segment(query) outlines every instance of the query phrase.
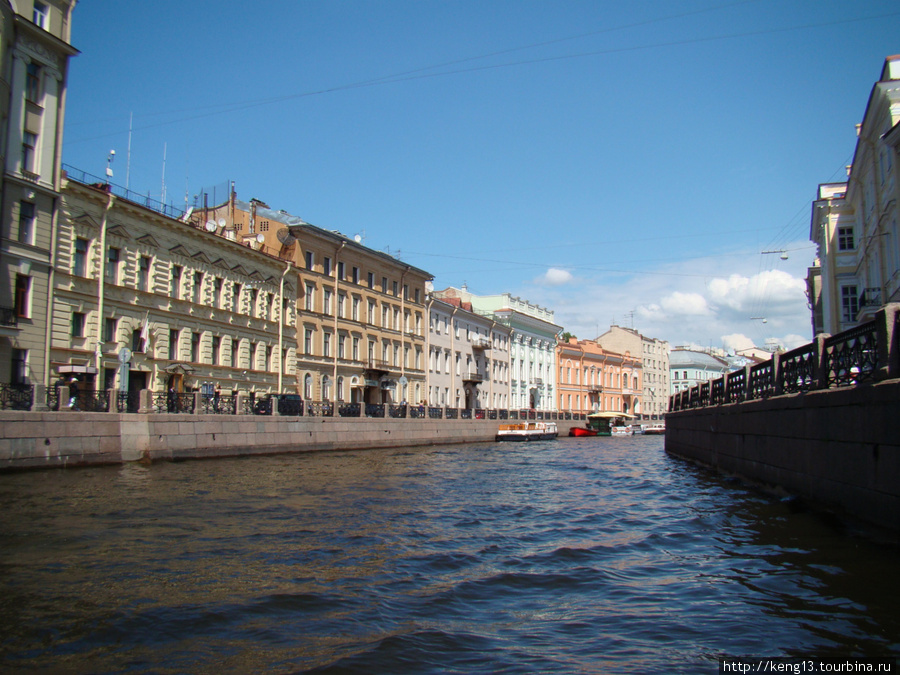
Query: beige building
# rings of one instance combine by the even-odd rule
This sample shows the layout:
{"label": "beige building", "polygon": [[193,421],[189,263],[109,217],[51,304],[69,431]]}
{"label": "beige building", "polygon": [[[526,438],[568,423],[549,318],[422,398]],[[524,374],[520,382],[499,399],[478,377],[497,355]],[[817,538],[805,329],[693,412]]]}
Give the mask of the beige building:
{"label": "beige building", "polygon": [[668,342],[644,336],[636,330],[612,325],[608,331],[596,339],[597,344],[613,352],[639,359],[642,365],[641,409],[634,412],[645,417],[656,418],[660,417],[668,411],[669,383],[669,346]]}
{"label": "beige building", "polygon": [[198,390],[211,394],[217,386],[224,392],[280,392],[296,384],[295,275],[289,262],[221,237],[162,212],[171,208],[132,201],[124,190],[70,171],[61,182],[62,208],[59,219],[51,316],[50,371],[78,378],[88,388],[162,392]]}
{"label": "beige building", "polygon": [[808,272],[807,283],[812,317],[813,333],[835,334],[871,320],[877,311],[887,303],[900,301],[900,212],[897,205],[900,194],[900,54],[886,58],[879,79],[872,88],[862,122],[857,128],[857,143],[846,183],[821,184],[812,209],[810,239],[817,244],[817,259]]}
{"label": "beige building", "polygon": [[70,44],[72,12],[75,0],[51,0],[11,3],[7,0],[0,0],[0,157],[3,163],[0,178],[0,351],[0,382],[19,384],[46,384],[51,376],[48,366],[50,291],[53,281],[51,253],[55,246],[54,239],[60,199],[60,169],[68,61],[77,51]]}
{"label": "beige building", "polygon": [[509,407],[510,393],[510,350],[512,329],[484,314],[475,312],[470,303],[452,297],[444,299],[430,296],[427,306],[428,318],[428,340],[427,403],[434,406],[476,409],[505,409]]}
{"label": "beige building", "polygon": [[359,239],[314,226],[283,211],[276,211],[260,200],[240,201],[232,190],[230,200],[213,208],[196,210],[190,217],[202,228],[292,262],[297,266],[290,282],[297,287],[297,391],[305,400],[379,404],[422,401],[426,394],[425,285],[432,275],[389,255],[363,246]]}

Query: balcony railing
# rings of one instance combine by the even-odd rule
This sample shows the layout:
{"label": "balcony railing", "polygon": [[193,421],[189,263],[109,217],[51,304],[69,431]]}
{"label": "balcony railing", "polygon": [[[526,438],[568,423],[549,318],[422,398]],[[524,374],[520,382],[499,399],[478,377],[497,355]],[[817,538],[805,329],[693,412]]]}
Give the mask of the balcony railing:
{"label": "balcony railing", "polygon": [[17,315],[14,307],[0,307],[0,326],[15,327],[17,326]]}
{"label": "balcony railing", "polygon": [[859,308],[872,307],[877,307],[881,306],[882,293],[880,288],[865,288],[859,296]]}
{"label": "balcony railing", "polygon": [[878,312],[874,320],[833,336],[820,336],[812,343],[776,356],[769,361],[729,373],[723,377],[680,392],[670,397],[670,411],[763,399],[772,396],[803,393],[809,391],[852,386],[900,377],[900,347],[895,337],[900,331],[900,302],[884,306]]}

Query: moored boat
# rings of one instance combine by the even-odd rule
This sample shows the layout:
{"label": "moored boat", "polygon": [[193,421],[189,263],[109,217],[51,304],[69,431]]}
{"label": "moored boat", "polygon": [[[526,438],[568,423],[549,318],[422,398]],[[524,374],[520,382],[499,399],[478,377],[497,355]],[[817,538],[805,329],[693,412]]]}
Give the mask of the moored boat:
{"label": "moored boat", "polygon": [[645,426],[644,430],[644,434],[653,435],[665,435],[665,424],[653,424]]}
{"label": "moored boat", "polygon": [[523,422],[523,423],[501,424],[496,437],[496,441],[520,441],[549,440],[557,438],[558,434],[557,424],[554,422]]}
{"label": "moored boat", "polygon": [[598,435],[598,430],[593,428],[587,427],[572,427],[569,432],[569,436],[574,437],[590,437]]}
{"label": "moored boat", "polygon": [[611,436],[631,436],[633,433],[631,428],[627,426],[611,426]]}

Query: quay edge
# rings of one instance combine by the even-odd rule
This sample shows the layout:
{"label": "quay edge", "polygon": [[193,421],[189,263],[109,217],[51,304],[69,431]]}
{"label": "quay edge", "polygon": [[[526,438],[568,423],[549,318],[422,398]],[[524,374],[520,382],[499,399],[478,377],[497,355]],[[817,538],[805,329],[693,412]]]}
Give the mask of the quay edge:
{"label": "quay edge", "polygon": [[[350,450],[466,443],[494,442],[498,427],[498,420],[291,417],[158,414],[62,412],[0,412],[0,471],[114,464],[136,461],[174,460],[336,450]],[[559,436],[567,435],[569,428],[584,422],[559,420]]]}
{"label": "quay edge", "polygon": [[845,512],[853,517],[900,534],[900,380],[893,379],[871,384],[779,396],[764,399],[671,412],[666,417],[665,450],[671,455],[691,460],[721,472],[794,495],[815,504]]}

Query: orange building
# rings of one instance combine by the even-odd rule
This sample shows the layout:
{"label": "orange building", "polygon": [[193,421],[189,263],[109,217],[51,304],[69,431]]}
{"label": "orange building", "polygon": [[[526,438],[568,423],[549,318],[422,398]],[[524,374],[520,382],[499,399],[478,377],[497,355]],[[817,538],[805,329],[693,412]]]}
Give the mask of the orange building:
{"label": "orange building", "polygon": [[632,356],[627,352],[623,355],[606,350],[593,341],[570,338],[568,342],[558,341],[556,351],[558,373],[557,382],[558,410],[579,413],[614,412],[626,415],[641,415],[642,365],[640,355]]}

